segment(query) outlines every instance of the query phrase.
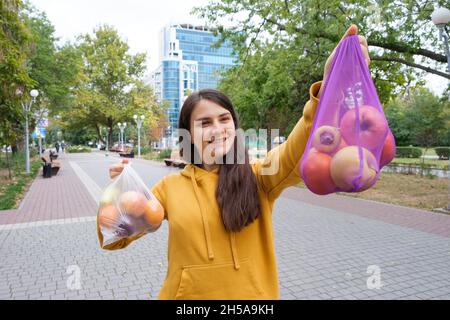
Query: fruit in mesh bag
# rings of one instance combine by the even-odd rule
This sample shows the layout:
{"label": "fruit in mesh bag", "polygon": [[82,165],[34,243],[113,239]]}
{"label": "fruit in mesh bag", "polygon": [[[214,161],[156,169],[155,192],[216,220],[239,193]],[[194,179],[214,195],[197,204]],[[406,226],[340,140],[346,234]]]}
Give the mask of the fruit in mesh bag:
{"label": "fruit in mesh bag", "polygon": [[114,205],[110,204],[103,206],[100,208],[99,217],[99,221],[100,225],[106,228],[111,228],[118,223],[120,214],[118,210]]}
{"label": "fruit in mesh bag", "polygon": [[140,217],[144,214],[147,204],[147,198],[142,193],[135,191],[128,191],[119,196],[119,206],[124,214],[128,214],[136,218]]}
{"label": "fruit in mesh bag", "polygon": [[375,183],[378,170],[378,166],[376,158],[369,150],[362,148],[362,159],[363,163],[361,176],[359,175],[360,163],[359,151],[357,146],[348,146],[339,151],[332,157],[330,166],[331,172],[331,176],[335,184],[343,191],[363,191],[371,187]]}
{"label": "fruit in mesh bag", "polygon": [[147,203],[144,214],[144,218],[147,223],[152,226],[156,226],[160,224],[163,221],[164,217],[164,210],[160,203],[155,199],[149,199]]}
{"label": "fruit in mesh bag", "polygon": [[[359,108],[359,141],[361,146],[368,149],[375,149],[382,146],[387,129],[388,131],[387,123],[382,113],[378,111],[374,106],[364,105]],[[350,145],[358,145],[358,130],[356,120],[356,110],[354,108],[347,111],[343,116],[341,120],[340,127],[341,133],[346,142]]]}
{"label": "fruit in mesh bag", "polygon": [[303,162],[303,179],[310,190],[316,194],[323,195],[331,193],[335,191],[336,187],[332,179],[330,174],[330,170],[331,156],[325,153],[319,152],[314,148],[311,148],[309,152],[306,156]]}
{"label": "fruit in mesh bag", "polygon": [[341,134],[338,128],[331,126],[325,125],[316,129],[314,133],[313,143],[313,147],[317,149],[318,151],[330,153],[334,151],[340,145],[341,141]]}
{"label": "fruit in mesh bag", "polygon": [[382,167],[386,165],[392,161],[394,159],[396,151],[395,140],[395,139],[391,131],[389,130],[388,134],[385,141],[382,151],[380,161],[380,167]]}

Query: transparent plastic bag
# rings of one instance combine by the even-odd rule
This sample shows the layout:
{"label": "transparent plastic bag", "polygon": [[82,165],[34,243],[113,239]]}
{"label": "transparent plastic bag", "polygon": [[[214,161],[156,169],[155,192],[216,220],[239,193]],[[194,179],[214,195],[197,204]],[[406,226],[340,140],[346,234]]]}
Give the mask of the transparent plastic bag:
{"label": "transparent plastic bag", "polygon": [[319,195],[323,195],[335,192],[360,192],[368,189],[374,185],[378,179],[381,168],[391,162],[395,155],[396,148],[394,137],[390,130],[367,65],[360,47],[358,35],[348,37],[342,41],[336,50],[332,63],[329,74],[325,83],[305,150],[299,165],[300,174],[309,190]]}
{"label": "transparent plastic bag", "polygon": [[100,233],[100,244],[102,248],[123,239],[130,238],[137,238],[145,234],[156,231],[160,226],[164,218],[164,209],[136,172],[131,166],[131,163],[124,164],[124,168],[120,175],[111,182],[104,191],[101,198],[98,211],[97,219]]}

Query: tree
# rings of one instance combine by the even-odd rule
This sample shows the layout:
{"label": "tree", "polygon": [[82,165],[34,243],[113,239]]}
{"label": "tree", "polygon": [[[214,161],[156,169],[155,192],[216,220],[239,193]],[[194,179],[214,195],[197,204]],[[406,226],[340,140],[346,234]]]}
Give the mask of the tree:
{"label": "tree", "polygon": [[0,138],[0,145],[15,145],[18,141],[23,140],[21,123],[24,118],[19,99],[16,95],[16,90],[19,89],[26,93],[34,85],[34,81],[29,77],[26,64],[27,55],[30,49],[30,33],[20,18],[20,12],[24,7],[22,1],[15,0],[0,2],[0,87],[0,130],[3,134]]}
{"label": "tree", "polygon": [[[212,0],[206,7],[193,9],[198,16],[205,19],[215,34],[221,36],[217,46],[226,41],[230,41],[240,64],[225,73],[220,88],[229,94],[239,111],[244,126],[258,128],[262,125],[285,129],[281,132],[287,133],[293,126],[301,113],[301,108],[309,96],[309,88],[312,83],[322,78],[324,63],[348,26],[352,23],[358,24],[360,34],[366,35],[372,60],[370,69],[378,94],[383,105],[400,93],[411,87],[422,85],[424,71],[436,74],[446,78],[450,76],[444,72],[446,60],[435,29],[430,20],[430,15],[433,10],[433,3],[423,0],[388,1],[384,0],[317,1],[313,0],[263,0],[259,1],[247,0]],[[445,1],[436,1],[442,5]]]}
{"label": "tree", "polygon": [[[345,1],[335,0],[326,1],[304,0],[263,0],[259,1],[247,0],[213,0],[204,8],[195,8],[194,11],[207,20],[216,33],[221,34],[223,40],[229,38],[234,44],[242,57],[251,51],[255,40],[264,37],[274,42],[290,46],[296,44],[297,51],[300,55],[307,52],[320,57],[329,52],[339,40],[346,29],[352,23],[356,23],[360,29],[360,33],[367,37],[369,46],[373,50],[372,60],[376,61],[376,67],[385,70],[389,67],[400,65],[437,74],[450,80],[450,76],[444,71],[446,60],[435,28],[431,22],[430,16],[435,6],[445,6],[446,0],[431,1],[425,0],[349,0]],[[439,48],[440,52],[432,48]],[[415,57],[421,60],[416,62]]]}
{"label": "tree", "polygon": [[109,128],[109,146],[112,144],[114,126],[119,122],[134,123],[132,116],[137,113],[146,115],[146,123],[155,123],[158,106],[153,93],[149,86],[144,85],[142,78],[145,68],[145,54],[132,55],[128,53],[129,47],[127,43],[120,38],[116,30],[110,26],[104,25],[95,29],[93,35],[87,34],[79,37],[78,47],[82,55],[83,65],[78,75],[78,81],[73,91],[76,100],[68,112],[64,113],[63,117],[65,122],[76,126],[94,129],[101,139],[100,126]]}

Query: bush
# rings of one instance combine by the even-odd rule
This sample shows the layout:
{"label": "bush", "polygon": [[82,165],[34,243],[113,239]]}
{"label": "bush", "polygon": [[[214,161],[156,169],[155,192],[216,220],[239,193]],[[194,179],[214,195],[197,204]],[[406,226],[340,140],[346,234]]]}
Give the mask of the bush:
{"label": "bush", "polygon": [[439,159],[446,160],[448,160],[450,156],[450,147],[436,147],[435,150],[436,153],[439,157]]}
{"label": "bush", "polygon": [[422,154],[422,150],[421,148],[413,147],[397,147],[396,150],[396,157],[401,158],[420,158],[420,157]]}
{"label": "bush", "polygon": [[91,148],[84,146],[71,146],[65,149],[69,153],[89,153],[91,152]]}
{"label": "bush", "polygon": [[[152,148],[148,146],[147,146],[142,147],[141,145],[141,155],[149,154],[152,150]],[[138,147],[136,146],[134,146],[133,150],[135,155],[138,155]]]}
{"label": "bush", "polygon": [[164,149],[160,151],[158,155],[158,159],[163,160],[161,159],[170,158],[171,154],[171,149]]}

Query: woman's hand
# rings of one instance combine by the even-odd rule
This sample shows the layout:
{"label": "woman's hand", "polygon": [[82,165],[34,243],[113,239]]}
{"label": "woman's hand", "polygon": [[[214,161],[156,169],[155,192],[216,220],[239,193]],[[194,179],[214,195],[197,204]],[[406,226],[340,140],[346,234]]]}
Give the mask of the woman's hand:
{"label": "woman's hand", "polygon": [[[367,64],[369,65],[371,60],[370,59],[368,51],[368,45],[365,37],[360,35],[359,36],[359,41],[361,48],[363,54]],[[323,82],[324,83],[329,73],[331,65],[332,62],[336,51],[337,46],[336,46],[331,54],[326,61],[324,69]],[[345,33],[343,37],[341,39],[338,45],[347,37],[353,35],[357,35],[358,33],[358,28],[356,25],[352,24]],[[317,97],[320,97],[322,92],[323,86],[323,84],[320,89]]]}
{"label": "woman's hand", "polygon": [[111,179],[113,179],[121,173],[124,168],[124,164],[126,164],[129,162],[128,159],[123,159],[121,162],[114,164],[109,167],[109,174]]}

